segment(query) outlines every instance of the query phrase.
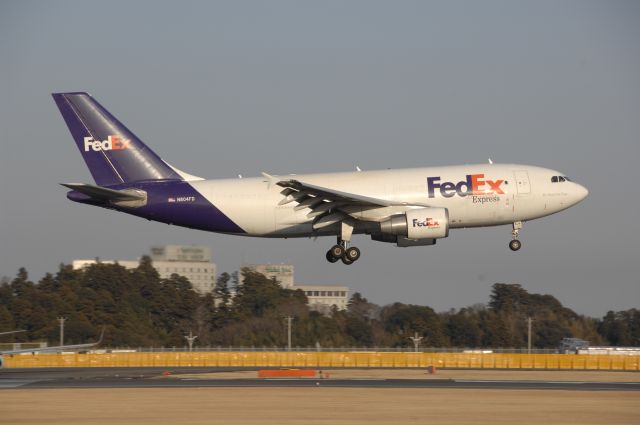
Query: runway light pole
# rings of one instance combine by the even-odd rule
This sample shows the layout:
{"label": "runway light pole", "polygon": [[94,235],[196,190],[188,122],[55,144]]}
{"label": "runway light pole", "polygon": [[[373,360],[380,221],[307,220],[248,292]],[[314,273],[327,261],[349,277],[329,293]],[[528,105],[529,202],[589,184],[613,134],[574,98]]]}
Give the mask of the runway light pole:
{"label": "runway light pole", "polygon": [[422,336],[419,337],[417,332],[415,332],[413,337],[409,337],[407,338],[411,339],[414,345],[414,351],[417,352],[419,351],[419,347],[420,343],[423,338]]}
{"label": "runway light pole", "polygon": [[291,333],[293,317],[292,316],[288,316],[284,318],[287,320],[287,334],[288,338],[287,349],[289,351],[291,351],[292,345],[292,333]]}
{"label": "runway light pole", "polygon": [[527,318],[528,326],[528,354],[531,354],[532,336],[531,334],[532,330],[532,323],[533,319],[530,317]]}
{"label": "runway light pole", "polygon": [[194,341],[199,337],[193,335],[191,330],[190,329],[189,335],[183,337],[187,340],[190,353],[192,350]]}
{"label": "runway light pole", "polygon": [[67,319],[68,318],[62,317],[58,317],[57,320],[59,321],[60,325],[60,341],[59,345],[61,346],[64,345],[64,325]]}

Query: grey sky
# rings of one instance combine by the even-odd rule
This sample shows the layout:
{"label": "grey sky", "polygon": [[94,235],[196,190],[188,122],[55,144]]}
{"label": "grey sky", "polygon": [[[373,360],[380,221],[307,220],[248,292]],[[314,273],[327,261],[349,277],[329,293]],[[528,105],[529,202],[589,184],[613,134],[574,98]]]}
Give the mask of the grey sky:
{"label": "grey sky", "polygon": [[[398,301],[429,305],[440,311],[486,301],[493,282],[518,282],[531,292],[551,293],[580,313],[599,316],[608,311],[640,307],[640,286],[638,161],[640,154],[640,3],[615,1],[355,2],[184,2],[4,1],[0,7],[0,275],[12,276],[24,265],[35,279],[76,258],[136,258],[155,244],[178,243],[211,245],[220,271],[233,271],[243,262],[290,262],[296,266],[296,280],[303,283],[346,284],[378,303]],[[49,94],[50,92],[87,90],[166,160],[188,172],[210,178],[257,175],[263,170],[274,174],[405,167],[496,161],[532,164],[560,170],[590,189],[590,197],[583,203],[560,214],[526,224],[522,233],[523,249],[516,254],[508,251],[509,227],[456,231],[433,247],[403,249],[357,237],[355,242],[363,251],[362,259],[351,267],[327,264],[323,255],[333,240],[266,240],[227,236],[176,228],[68,201],[58,182],[93,182]]]}

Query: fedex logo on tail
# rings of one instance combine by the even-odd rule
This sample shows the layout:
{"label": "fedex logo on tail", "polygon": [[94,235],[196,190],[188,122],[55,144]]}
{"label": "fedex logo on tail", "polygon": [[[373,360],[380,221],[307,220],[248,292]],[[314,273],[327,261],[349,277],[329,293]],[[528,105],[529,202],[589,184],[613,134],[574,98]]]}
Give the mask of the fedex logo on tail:
{"label": "fedex logo on tail", "polygon": [[450,198],[457,194],[458,196],[465,197],[471,195],[494,195],[505,194],[501,187],[505,180],[489,180],[484,178],[484,174],[475,174],[471,175],[466,175],[466,179],[456,183],[452,182],[441,182],[441,177],[427,177],[428,194],[429,198],[434,198],[437,189],[443,198]]}
{"label": "fedex logo on tail", "polygon": [[89,152],[90,150],[98,152],[99,151],[104,151],[119,150],[130,149],[132,148],[130,144],[132,142],[128,139],[123,139],[117,135],[109,135],[107,140],[102,141],[96,140],[91,137],[84,137],[84,151]]}

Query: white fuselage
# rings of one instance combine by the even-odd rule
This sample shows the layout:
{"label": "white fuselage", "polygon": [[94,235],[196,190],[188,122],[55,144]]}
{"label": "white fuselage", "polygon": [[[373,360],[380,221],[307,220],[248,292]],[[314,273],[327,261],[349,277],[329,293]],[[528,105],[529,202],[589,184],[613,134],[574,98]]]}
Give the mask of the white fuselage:
{"label": "white fuselage", "polygon": [[[546,216],[567,209],[584,199],[589,193],[584,187],[565,178],[560,172],[533,166],[509,164],[480,164],[392,170],[366,171],[280,176],[335,190],[409,205],[368,208],[351,207],[348,213],[360,222],[379,222],[390,216],[418,206],[441,207],[448,209],[451,228],[491,226],[522,222]],[[295,203],[278,205],[283,198],[282,187],[270,183],[267,179],[261,177],[226,180],[211,180],[189,181],[190,185],[245,231],[245,235],[263,237],[298,237],[328,234],[335,234],[336,230],[330,227],[319,231],[312,228],[313,219],[308,217],[309,209],[296,207]],[[356,227],[355,233],[362,233],[365,229]]]}

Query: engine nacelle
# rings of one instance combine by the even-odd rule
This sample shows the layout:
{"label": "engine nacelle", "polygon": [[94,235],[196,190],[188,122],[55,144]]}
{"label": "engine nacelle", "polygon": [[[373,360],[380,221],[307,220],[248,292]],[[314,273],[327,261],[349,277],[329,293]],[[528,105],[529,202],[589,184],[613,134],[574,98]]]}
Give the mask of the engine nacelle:
{"label": "engine nacelle", "polygon": [[445,208],[423,208],[406,211],[406,213],[392,216],[388,219],[380,223],[380,231],[384,234],[395,235],[414,240],[425,239],[437,239],[447,237],[449,232],[449,221],[448,210]]}

